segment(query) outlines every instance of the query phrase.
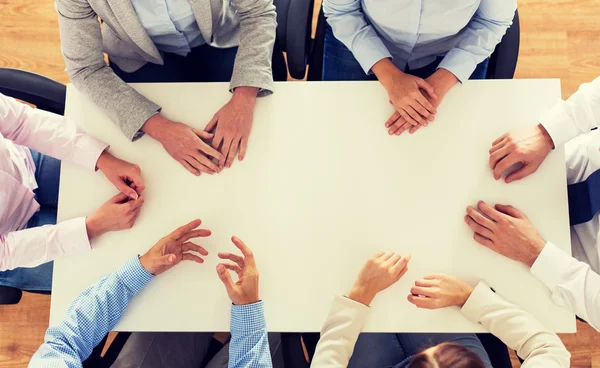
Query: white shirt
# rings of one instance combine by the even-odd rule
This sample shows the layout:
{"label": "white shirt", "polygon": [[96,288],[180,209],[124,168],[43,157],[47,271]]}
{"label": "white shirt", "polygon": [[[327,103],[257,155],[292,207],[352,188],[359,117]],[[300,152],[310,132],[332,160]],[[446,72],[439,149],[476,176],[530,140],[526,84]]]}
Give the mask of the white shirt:
{"label": "white shirt", "polygon": [[[508,302],[491,290],[485,282],[480,282],[475,289],[461,310],[468,319],[482,325],[512,349],[516,350],[519,356],[524,359],[523,367],[556,368],[568,368],[570,364],[570,354],[556,334],[548,330],[530,314],[517,306]],[[336,296],[328,316],[321,330],[321,336],[310,367],[319,368],[337,368],[346,367],[352,355],[354,347],[368,315],[370,308],[362,304],[341,296]]]}
{"label": "white shirt", "polygon": [[[549,241],[530,270],[538,278],[551,290],[553,299],[556,304],[568,307],[597,330],[600,330],[600,248],[598,244],[600,225],[600,217],[597,213],[591,221],[571,227],[571,243],[573,258],[563,252]],[[562,101],[547,113],[540,121],[548,132],[556,146],[567,143],[565,147],[567,163],[567,180],[569,185],[586,180],[590,174],[600,169],[600,131],[596,130],[588,133],[600,123],[600,77],[591,82],[582,85],[577,92],[566,101]]]}

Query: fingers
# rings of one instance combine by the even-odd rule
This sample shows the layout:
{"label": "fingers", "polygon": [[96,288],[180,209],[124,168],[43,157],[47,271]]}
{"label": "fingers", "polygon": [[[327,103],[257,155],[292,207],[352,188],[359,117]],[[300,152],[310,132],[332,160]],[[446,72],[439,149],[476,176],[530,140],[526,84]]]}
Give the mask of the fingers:
{"label": "fingers", "polygon": [[139,166],[132,163],[132,167],[131,171],[128,176],[129,181],[133,184],[132,186],[136,191],[136,193],[140,194],[144,191],[145,187]]}
{"label": "fingers", "polygon": [[504,147],[506,142],[505,138],[498,142],[500,143],[496,143],[490,148],[489,153],[490,155],[496,151]]}
{"label": "fingers", "polygon": [[420,295],[422,296],[435,297],[439,291],[439,288],[435,287],[427,287],[413,286],[410,290],[411,294],[416,296]]}
{"label": "fingers", "polygon": [[140,209],[143,204],[145,200],[143,196],[139,196],[137,200],[130,200],[130,201],[126,203],[130,206],[131,210],[136,210]]}
{"label": "fingers", "polygon": [[435,300],[428,297],[421,296],[417,296],[410,294],[407,298],[409,302],[413,304],[419,308],[428,309],[436,309],[436,304]]}
{"label": "fingers", "polygon": [[402,122],[400,124],[400,118],[399,121],[398,120],[397,125],[395,125],[391,128],[393,128],[397,127],[393,134],[397,135],[398,136],[402,134],[405,131],[409,130],[412,126],[407,122],[402,119],[401,118]]}
{"label": "fingers", "polygon": [[235,286],[230,274],[227,270],[226,266],[223,264],[218,264],[216,268],[217,272],[217,273],[219,277],[223,283],[229,295],[229,293],[233,290]]}
{"label": "fingers", "polygon": [[431,98],[437,100],[438,98],[436,94],[435,93],[434,89],[429,83],[424,80],[420,78],[416,78],[415,80],[417,85],[427,93],[430,97]]}
{"label": "fingers", "polygon": [[128,185],[122,180],[119,179],[115,184],[115,185],[120,192],[124,194],[129,198],[133,200],[135,200],[139,197],[137,191]]}
{"label": "fingers", "polygon": [[379,258],[385,254],[385,253],[386,252],[380,251],[376,253],[371,257],[371,260],[375,260]]}
{"label": "fingers", "polygon": [[413,107],[423,118],[428,120],[429,121],[435,120],[434,119],[434,114],[431,112],[429,110],[426,106],[430,107],[432,111],[435,111],[432,106],[427,99],[423,96],[421,95],[417,97],[417,103],[413,105]]}
{"label": "fingers", "polygon": [[532,174],[536,171],[537,168],[530,164],[525,164],[524,166],[508,175],[505,180],[506,183],[508,183],[522,179]]}
{"label": "fingers", "polygon": [[386,252],[381,256],[377,259],[383,263],[390,259],[394,254],[394,252],[389,251],[387,252]]}
{"label": "fingers", "polygon": [[467,215],[466,214],[464,218],[467,225],[476,233],[474,234],[479,234],[489,239],[493,238],[494,236],[494,232],[489,229],[481,225],[474,220],[471,216]]}
{"label": "fingers", "polygon": [[195,168],[186,161],[187,160],[179,159],[181,160],[177,160],[180,164],[190,172],[195,175],[198,176],[200,175],[200,171]]}
{"label": "fingers", "polygon": [[187,232],[181,236],[178,240],[178,241],[183,242],[185,242],[190,239],[194,238],[203,237],[207,237],[211,235],[211,231],[207,229],[197,229],[199,230],[195,230]]}
{"label": "fingers", "polygon": [[492,144],[492,146],[494,146],[498,144],[504,140],[508,135],[509,134],[505,134],[501,136],[495,140]]}
{"label": "fingers", "polygon": [[384,267],[391,267],[397,263],[402,257],[398,254],[393,253],[392,256],[383,263]]}
{"label": "fingers", "polygon": [[522,212],[514,207],[510,205],[504,205],[498,204],[494,207],[499,211],[515,218],[523,219],[527,216]]}
{"label": "fingers", "polygon": [[497,180],[501,177],[504,172],[512,166],[517,163],[520,162],[520,157],[519,159],[518,155],[513,152],[509,154],[500,160],[493,170],[494,178]]}
{"label": "fingers", "polygon": [[469,216],[476,222],[480,225],[492,231],[495,229],[495,223],[491,220],[483,215],[481,213],[471,206],[467,206],[467,215]]}
{"label": "fingers", "polygon": [[193,166],[200,171],[205,172],[209,174],[213,174],[220,171],[218,166],[214,162],[199,151],[193,151],[188,157],[187,161]]}
{"label": "fingers", "polygon": [[168,235],[169,237],[174,239],[177,240],[183,237],[186,233],[191,231],[196,228],[201,224],[201,220],[200,219],[196,219],[182,226],[181,226],[172,232]]}
{"label": "fingers", "polygon": [[242,137],[240,147],[238,159],[241,161],[244,159],[246,153],[248,142],[248,138],[246,137]]}
{"label": "fingers", "polygon": [[189,242],[182,244],[182,252],[187,252],[191,251],[196,252],[204,256],[206,256],[209,254],[207,250],[201,246],[198,245],[190,242]]}
{"label": "fingers", "polygon": [[387,128],[391,127],[400,117],[400,115],[396,110],[391,117],[386,120],[385,127]]}
{"label": "fingers", "polygon": [[196,255],[189,253],[185,253],[183,254],[182,255],[182,260],[193,261],[197,263],[204,263],[204,260]]}
{"label": "fingers", "polygon": [[157,259],[157,263],[161,266],[170,266],[174,264],[176,260],[176,256],[173,254],[169,254],[162,256]]}
{"label": "fingers", "polygon": [[216,127],[218,120],[218,113],[216,113],[206,126],[204,130],[210,133],[214,131]]}
{"label": "fingers", "polygon": [[480,235],[481,234],[475,233],[474,234],[473,239],[480,244],[485,246],[489,248],[493,248],[494,242],[489,239]]}
{"label": "fingers", "polygon": [[422,96],[418,96],[417,101],[427,110],[428,114],[423,116],[427,118],[430,120],[434,120],[434,114],[438,113],[437,112],[437,110],[425,96],[421,95]]}
{"label": "fingers", "polygon": [[511,152],[511,148],[508,146],[502,146],[502,147],[496,150],[492,153],[490,154],[489,161],[489,165],[492,170],[494,170],[498,163]]}
{"label": "fingers", "polygon": [[414,120],[418,122],[419,125],[425,125],[425,127],[428,123],[415,109],[413,106],[410,106],[405,109],[405,110]]}
{"label": "fingers", "polygon": [[397,110],[403,119],[404,118],[405,121],[414,126],[418,126],[420,124],[410,116],[404,109]]}
{"label": "fingers", "polygon": [[237,153],[240,142],[240,139],[236,138],[235,138],[232,143],[227,155],[225,166],[228,168],[230,168],[235,157]]}
{"label": "fingers", "polygon": [[236,272],[236,274],[239,276],[237,277],[242,277],[243,274],[242,270],[238,265],[226,263],[222,263],[222,265],[227,269]]}
{"label": "fingers", "polygon": [[209,140],[213,138],[214,136],[214,134],[207,131],[196,129],[192,127],[190,127],[193,132],[200,138],[203,140]]}
{"label": "fingers", "polygon": [[222,259],[225,259],[230,260],[238,264],[239,267],[244,268],[245,266],[244,257],[235,254],[229,253],[218,253],[218,257]]}
{"label": "fingers", "polygon": [[392,267],[392,271],[396,273],[400,271],[402,276],[406,271],[407,269],[407,266],[411,258],[410,254],[409,256],[401,257]]}
{"label": "fingers", "polygon": [[116,204],[123,203],[129,200],[129,197],[125,194],[121,192],[116,195],[110,198],[108,202]]}
{"label": "fingers", "polygon": [[226,157],[229,152],[233,139],[230,137],[227,136],[223,137],[223,143],[221,149],[222,154],[223,154],[221,159],[219,159],[219,167],[223,168],[224,166],[225,168]]}
{"label": "fingers", "polygon": [[246,258],[254,258],[253,253],[247,245],[240,239],[235,236],[234,235],[231,239],[234,244],[242,253]]}
{"label": "fingers", "polygon": [[483,201],[478,201],[477,205],[479,210],[489,218],[494,221],[497,222],[502,218],[502,214]]}
{"label": "fingers", "polygon": [[409,131],[409,134],[413,134],[414,133],[422,126],[419,125],[415,125],[417,126],[412,126]]}
{"label": "fingers", "polygon": [[210,145],[202,141],[201,140],[196,149],[206,155],[214,158],[218,160],[220,160],[223,158],[223,154],[216,149],[214,148]]}
{"label": "fingers", "polygon": [[438,287],[440,284],[440,280],[436,279],[423,279],[421,280],[416,280],[415,282],[415,286],[422,287]]}

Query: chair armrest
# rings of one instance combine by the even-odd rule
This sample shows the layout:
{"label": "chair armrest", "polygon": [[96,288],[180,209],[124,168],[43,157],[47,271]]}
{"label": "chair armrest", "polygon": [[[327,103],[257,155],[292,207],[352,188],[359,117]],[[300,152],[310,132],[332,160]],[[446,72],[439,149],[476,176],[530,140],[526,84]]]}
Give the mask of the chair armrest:
{"label": "chair armrest", "polygon": [[275,0],[275,4],[277,11],[277,20],[278,24],[277,33],[277,46],[286,54],[289,74],[296,79],[301,79],[305,77],[307,60],[311,47],[311,41],[312,23],[314,4],[314,0]]}
{"label": "chair armrest", "polygon": [[518,58],[520,43],[520,25],[518,11],[516,9],[512,25],[508,29],[506,33],[490,58],[490,63],[488,70],[487,79],[512,79],[514,76]]}
{"label": "chair armrest", "polygon": [[46,77],[33,73],[21,70],[8,68],[0,68],[0,93],[35,105],[40,109],[62,115],[64,114],[66,91],[66,86]]}

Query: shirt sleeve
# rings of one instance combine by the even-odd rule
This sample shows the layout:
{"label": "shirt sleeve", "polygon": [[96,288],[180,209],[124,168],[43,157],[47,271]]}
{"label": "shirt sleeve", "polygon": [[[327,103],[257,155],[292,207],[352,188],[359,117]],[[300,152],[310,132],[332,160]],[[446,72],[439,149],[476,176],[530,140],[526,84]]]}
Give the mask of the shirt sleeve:
{"label": "shirt sleeve", "polygon": [[36,150],[46,155],[81,166],[94,172],[99,155],[106,149],[108,145],[86,134],[74,123],[64,117],[41,110],[32,108],[26,104],[20,103],[13,99],[0,94],[0,133],[6,138],[17,144]]}
{"label": "shirt sleeve", "polygon": [[116,324],[127,307],[129,301],[145,287],[154,277],[145,270],[136,255],[115,272],[103,278],[86,290],[71,303],[66,312],[64,320],[48,329],[45,336],[44,342],[32,358],[28,367],[45,367],[49,368],[60,367],[82,367],[82,362],[89,357],[93,349]]}
{"label": "shirt sleeve", "polygon": [[578,261],[552,243],[548,242],[531,268],[531,273],[546,285],[550,290],[553,301],[558,305],[567,307],[600,332],[600,275],[593,272],[588,264]]}
{"label": "shirt sleeve", "polygon": [[335,37],[339,40],[350,50],[365,72],[369,74],[374,64],[383,59],[392,57],[390,53],[372,26],[366,21],[362,12],[361,0],[323,0],[323,10],[329,24],[332,28]]}
{"label": "shirt sleeve", "polygon": [[517,306],[507,301],[492,291],[485,282],[480,282],[462,308],[462,313],[473,322],[481,324],[510,348],[516,350],[518,355],[525,360],[522,366],[527,367],[562,368],[570,368],[570,354],[556,334],[548,330],[530,314]]}
{"label": "shirt sleeve", "polygon": [[578,91],[571,96],[568,100],[560,102],[541,117],[540,122],[548,132],[553,141],[555,146],[559,146],[574,138],[579,135],[587,133],[598,126],[600,121],[600,76],[591,82],[583,84],[579,87]]}
{"label": "shirt sleeve", "polygon": [[458,44],[448,52],[438,67],[446,69],[453,73],[457,77],[461,83],[468,80],[478,64],[490,56],[512,23],[516,9],[516,0],[482,0],[477,10],[467,26]]}
{"label": "shirt sleeve", "polygon": [[34,267],[65,255],[85,252],[91,249],[85,222],[85,218],[78,218],[62,222],[56,225],[49,225],[11,232],[0,236],[0,271],[10,270],[19,267]]}
{"label": "shirt sleeve", "polygon": [[356,301],[340,296],[335,296],[333,302],[330,312],[321,330],[321,336],[316,348],[311,367],[343,368],[347,367],[355,346],[357,340],[363,328],[370,309],[370,308]]}
{"label": "shirt sleeve", "polygon": [[231,314],[231,339],[229,353],[228,368],[264,368],[272,367],[272,362],[265,319],[263,301],[247,305],[232,305]]}

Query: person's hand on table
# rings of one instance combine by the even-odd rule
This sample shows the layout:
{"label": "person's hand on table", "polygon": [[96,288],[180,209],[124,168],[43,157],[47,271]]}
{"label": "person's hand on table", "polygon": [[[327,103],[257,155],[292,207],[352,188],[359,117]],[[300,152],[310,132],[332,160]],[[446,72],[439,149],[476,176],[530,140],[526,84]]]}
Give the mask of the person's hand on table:
{"label": "person's hand on table", "polygon": [[415,286],[411,288],[410,293],[407,298],[409,302],[415,305],[419,308],[432,309],[437,309],[452,306],[462,307],[466,302],[472,293],[474,288],[470,285],[452,276],[441,274],[426,275],[423,279],[415,281]]}
{"label": "person's hand on table", "polygon": [[389,287],[399,280],[406,273],[408,269],[407,265],[410,260],[410,255],[406,256],[402,256],[393,252],[379,252],[369,258],[361,270],[352,288],[346,297],[363,304],[369,306],[376,295]]}
{"label": "person's hand on table", "polygon": [[211,231],[206,229],[196,229],[201,225],[201,220],[197,219],[189,223],[180,227],[161,239],[140,258],[140,262],[147,272],[154,275],[158,275],[168,270],[179,263],[183,260],[188,260],[200,263],[205,262],[202,258],[190,252],[195,252],[203,256],[207,256],[208,252],[205,248],[189,241],[191,238],[207,237],[211,235]]}
{"label": "person's hand on table", "polygon": [[[234,305],[245,305],[255,303],[259,301],[259,275],[253,253],[239,238],[233,236],[231,239],[235,246],[241,251],[242,256],[230,253],[219,253],[218,257],[224,260],[232,261],[234,263],[219,263],[216,268],[219,277],[223,283],[231,300]],[[234,282],[228,270],[234,271],[238,277],[237,282]]]}
{"label": "person's hand on table", "polygon": [[129,197],[125,194],[119,193],[105,203],[93,214],[86,218],[86,229],[90,240],[107,232],[128,229],[132,228],[139,214],[144,201],[144,197],[140,195],[134,200]]}
{"label": "person's hand on table", "polygon": [[506,176],[505,182],[508,183],[524,178],[537,171],[537,170],[554,147],[553,140],[542,125],[538,125],[513,131],[503,135],[494,141],[490,150],[489,164],[494,176],[496,180],[500,179],[503,173],[512,166],[518,163],[522,163],[522,167]]}
{"label": "person's hand on table", "polygon": [[537,231],[531,222],[524,213],[511,206],[497,204],[494,208],[482,201],[478,201],[478,205],[479,211],[475,208],[471,206],[467,207],[467,213],[464,217],[465,221],[474,232],[474,240],[500,254],[512,259],[526,264],[531,267],[541,252],[546,243]]}
{"label": "person's hand on table", "polygon": [[117,158],[105,150],[98,159],[96,166],[98,170],[102,171],[108,180],[120,191],[135,201],[145,188],[141,173],[139,166]]}
{"label": "person's hand on table", "polygon": [[179,163],[190,172],[195,175],[200,176],[201,172],[212,174],[216,172],[220,172],[219,166],[214,163],[212,159],[220,160],[224,157],[209,144],[205,142],[213,138],[213,135],[207,132],[190,127],[182,123],[170,121],[159,114],[155,114],[145,122],[142,128],[144,132],[161,143],[166,151]]}
{"label": "person's hand on table", "polygon": [[396,118],[392,123],[401,118],[406,122],[414,126],[427,125],[429,121],[433,121],[436,109],[430,101],[438,99],[432,86],[423,79],[404,73],[394,66],[389,59],[382,59],[375,64],[371,69],[388,92],[390,102],[394,107],[396,111],[394,115],[386,123],[386,127],[389,128],[391,119]]}
{"label": "person's hand on table", "polygon": [[[433,88],[434,93],[437,98],[431,98],[431,95],[427,96],[428,100],[434,108],[437,108],[441,103],[443,99],[450,89],[456,85],[459,81],[454,74],[444,68],[440,68],[429,77],[424,80]],[[386,122],[386,126],[390,135],[399,135],[406,131],[413,135],[420,127],[428,125],[412,125],[400,116],[395,114]]]}
{"label": "person's hand on table", "polygon": [[214,116],[204,129],[207,132],[215,133],[212,139],[212,147],[216,150],[220,150],[219,166],[221,169],[225,167],[230,167],[237,154],[238,158],[242,162],[246,153],[249,137],[253,121],[253,114],[258,92],[258,88],[252,87],[237,87],[234,91],[231,100],[222,107]]}

